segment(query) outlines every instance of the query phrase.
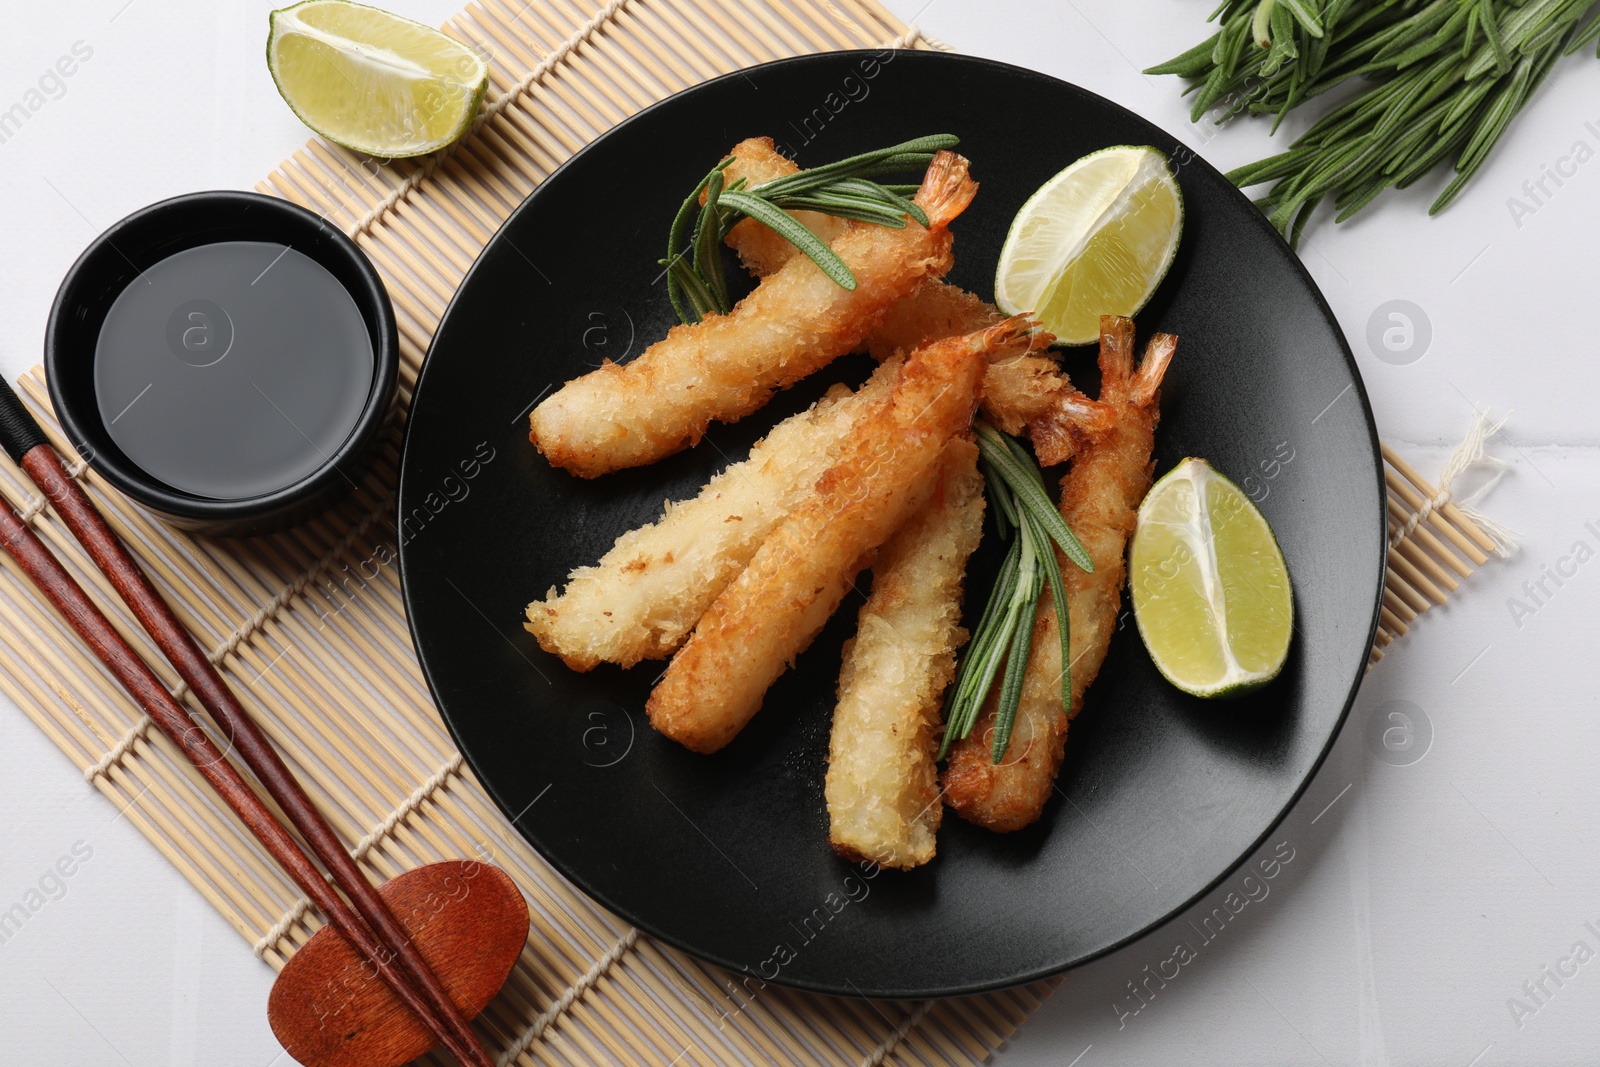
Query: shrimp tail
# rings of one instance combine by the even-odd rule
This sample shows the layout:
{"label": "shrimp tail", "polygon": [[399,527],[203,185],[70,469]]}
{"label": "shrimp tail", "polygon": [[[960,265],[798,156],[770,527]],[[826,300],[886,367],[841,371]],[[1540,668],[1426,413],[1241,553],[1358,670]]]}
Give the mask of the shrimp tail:
{"label": "shrimp tail", "polygon": [[970,178],[968,159],[952,152],[943,150],[936,153],[929,165],[914,201],[927,215],[931,229],[944,229],[969,206],[978,189],[978,184]]}
{"label": "shrimp tail", "polygon": [[1020,313],[967,336],[974,342],[974,349],[988,353],[1008,349],[1015,351],[1031,351],[1046,348],[1054,341],[1053,335],[1043,330],[1032,315]]}
{"label": "shrimp tail", "polygon": [[1073,388],[1058,395],[1051,411],[1033,420],[1028,429],[1039,463],[1046,467],[1062,464],[1111,431],[1117,420],[1117,409],[1087,397]]}
{"label": "shrimp tail", "polygon": [[1130,317],[1103,315],[1101,319],[1100,343],[1098,361],[1102,379],[1102,400],[1115,402],[1126,396],[1134,370],[1134,322]]}
{"label": "shrimp tail", "polygon": [[1175,352],[1178,339],[1175,335],[1157,333],[1150,338],[1142,361],[1130,384],[1128,397],[1131,403],[1141,408],[1150,406],[1154,401],[1167,369]]}

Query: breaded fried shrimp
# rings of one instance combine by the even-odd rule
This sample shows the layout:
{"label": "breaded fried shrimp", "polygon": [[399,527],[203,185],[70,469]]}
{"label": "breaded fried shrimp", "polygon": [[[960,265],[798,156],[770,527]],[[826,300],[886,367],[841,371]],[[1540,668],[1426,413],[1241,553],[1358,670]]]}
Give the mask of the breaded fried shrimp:
{"label": "breaded fried shrimp", "polygon": [[871,596],[859,612],[856,636],[845,646],[833,721],[825,792],[830,818],[830,842],[840,855],[896,868],[910,868],[932,860],[943,809],[935,765],[942,697],[955,673],[955,652],[969,636],[960,624],[964,567],[982,537],[984,498],[976,444],[964,433],[945,445],[931,499],[883,545],[874,564]]}
{"label": "breaded fried shrimp", "polygon": [[[1040,463],[1046,467],[1064,462],[1078,450],[1111,427],[1112,413],[1076,390],[1054,360],[1039,352],[1002,352],[984,376],[981,404],[985,417],[1006,434],[1029,434]],[[974,295],[936,279],[930,279],[890,309],[864,340],[869,353],[881,360],[933,340],[970,333],[1004,319],[1003,313]],[[792,244],[758,221],[746,218],[731,230],[726,241],[749,270],[761,277],[800,254]],[[752,138],[735,145],[726,174],[730,180],[743,177],[753,186],[799,172],[797,165],[777,151],[770,138]],[[842,219],[806,212],[795,215],[825,241],[831,241],[846,229]]]}
{"label": "breaded fried shrimp", "polygon": [[929,344],[908,357],[892,393],[862,420],[841,448],[838,461],[818,481],[814,493],[768,536],[744,571],[722,592],[672,661],[647,703],[646,711],[656,729],[697,752],[714,752],[729,742],[758,711],[769,687],[812,641],[878,547],[928,498],[945,443],[968,427],[987,351],[1033,328],[1030,320],[1019,317],[976,334]]}
{"label": "breaded fried shrimp", "polygon": [[1013,730],[1002,762],[994,764],[991,752],[996,706],[992,696],[968,737],[952,747],[943,780],[947,801],[963,819],[999,831],[1015,831],[1037,820],[1052,791],[1062,759],[1068,724],[1081,708],[1083,695],[1100,670],[1121,608],[1126,544],[1135,524],[1138,507],[1151,483],[1154,430],[1159,418],[1158,389],[1178,342],[1172,335],[1154,334],[1136,373],[1133,362],[1133,321],[1106,315],[1101,324],[1102,401],[1117,410],[1117,421],[1111,432],[1076,457],[1063,481],[1060,511],[1093,560],[1095,571],[1086,573],[1057,555],[1063,574],[1069,618],[1071,705],[1062,707],[1060,640],[1054,605],[1048,589],[1040,601],[1032,637],[1031,654]]}
{"label": "breaded fried shrimp", "polygon": [[559,596],[554,589],[528,607],[526,627],[546,651],[559,655],[569,667],[585,672],[603,661],[629,667],[642,659],[667,657],[679,646],[724,587],[743,569],[772,528],[807,496],[859,419],[891,391],[900,364],[884,363],[856,393],[837,385],[817,405],[778,424],[743,460],[719,473],[692,499],[668,504],[660,520],[621,535],[597,565],[575,569]]}
{"label": "breaded fried shrimp", "polygon": [[889,307],[906,296],[925,278],[942,276],[953,263],[948,224],[965,209],[977,191],[964,159],[948,151],[935,154],[915,200],[930,220],[927,228],[909,219],[903,229],[871,224],[851,224],[832,247],[855,274],[856,289],[843,289],[806,257],[794,257],[765,279],[727,315],[712,315],[693,325],[674,326],[664,338],[626,365],[609,364],[570,382],[536,407],[530,415],[530,438],[551,462],[585,478],[651,462],[696,442],[712,421],[732,422],[760,408],[773,394],[857,347]]}
{"label": "breaded fried shrimp", "polygon": [[[794,245],[761,222],[747,217],[734,226],[726,241],[747,269],[758,277],[763,277],[777,270],[798,252]],[[730,153],[732,161],[723,173],[729,183],[743,177],[751,187],[798,171],[798,167],[776,150],[771,137],[756,137],[740,142]],[[792,216],[828,244],[845,232],[849,222],[839,217],[809,211],[793,211]]]}
{"label": "breaded fried shrimp", "polygon": [[[1057,465],[1070,459],[1076,452],[1109,431],[1116,415],[1111,408],[1078,392],[1053,358],[1036,351],[1001,353],[984,374],[981,402],[983,413],[997,428],[1013,436],[1028,433],[1041,466]],[[867,340],[869,354],[880,360],[934,339],[969,333],[1004,318],[998,310],[976,296],[939,280],[928,280],[909,297],[891,309]]]}

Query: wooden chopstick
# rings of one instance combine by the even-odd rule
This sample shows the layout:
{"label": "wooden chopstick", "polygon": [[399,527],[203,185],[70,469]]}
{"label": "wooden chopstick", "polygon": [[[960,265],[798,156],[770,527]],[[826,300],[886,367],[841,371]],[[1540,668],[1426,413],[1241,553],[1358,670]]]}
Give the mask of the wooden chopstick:
{"label": "wooden chopstick", "polygon": [[[263,844],[342,934],[377,966],[380,976],[462,1064],[493,1067],[494,1063],[399,924],[285,764],[77,483],[69,476],[35,420],[5,380],[0,377],[0,442],[36,485],[231,741],[230,746],[266,789],[354,905],[359,918],[323,878],[230,763],[191,721],[145,664],[129,648],[50,551],[10,508],[5,508],[0,523],[8,551],[155,722],[179,745]],[[197,733],[205,744],[191,743]]]}

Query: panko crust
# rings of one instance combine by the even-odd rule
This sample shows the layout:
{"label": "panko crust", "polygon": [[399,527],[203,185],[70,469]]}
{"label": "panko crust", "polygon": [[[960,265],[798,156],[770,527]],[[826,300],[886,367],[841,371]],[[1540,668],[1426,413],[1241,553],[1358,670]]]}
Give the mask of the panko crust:
{"label": "panko crust", "polygon": [[[1040,463],[1046,467],[1066,462],[1073,454],[1110,430],[1113,412],[1078,393],[1051,354],[1040,351],[1050,340],[995,354],[982,384],[981,406],[985,419],[1010,435],[1029,434]],[[1005,315],[982,298],[931,277],[886,312],[880,322],[866,334],[863,345],[870,354],[881,360],[934,340],[966,334],[1003,320]],[[794,246],[763,224],[748,219],[733,228],[726,241],[750,270],[760,276],[777,269],[798,253]],[[799,172],[797,165],[777,151],[769,138],[752,138],[734,146],[726,174],[757,184]],[[830,242],[844,230],[845,223],[835,218],[802,213],[815,233]]]}
{"label": "panko crust", "polygon": [[673,660],[646,705],[655,728],[697,752],[713,752],[728,743],[759,709],[767,689],[810,643],[874,552],[928,497],[945,443],[968,426],[986,352],[1032,326],[1021,318],[966,337],[928,344],[908,358],[892,395],[858,426],[841,450],[839,462],[818,480],[815,493],[770,534],[744,572],[723,591]]}
{"label": "panko crust", "polygon": [[697,442],[712,421],[733,422],[762,407],[776,390],[787,387],[856,348],[888,308],[905,297],[925,278],[943,276],[954,262],[948,224],[965,209],[978,189],[963,158],[944,151],[935,155],[915,200],[930,220],[927,228],[909,219],[904,229],[853,223],[831,245],[855,276],[856,289],[845,290],[805,256],[791,258],[725,315],[711,315],[694,324],[673,326],[666,337],[625,365],[607,364],[564,385],[530,412],[530,439],[551,463],[585,478],[653,462]]}
{"label": "panko crust", "polygon": [[559,596],[555,589],[528,606],[526,626],[545,650],[560,656],[569,668],[585,672],[603,661],[629,667],[644,659],[666,658],[679,646],[719,594],[748,563],[771,530],[810,493],[816,481],[833,463],[843,442],[862,417],[891,392],[899,370],[899,364],[883,364],[857,392],[838,385],[814,407],[780,422],[743,460],[719,473],[693,499],[667,504],[660,520],[623,534],[597,565],[576,568]]}
{"label": "panko crust", "polygon": [[969,636],[960,624],[965,566],[982,537],[984,498],[976,444],[963,434],[945,445],[932,498],[883,546],[874,565],[872,593],[858,615],[857,635],[845,647],[832,730],[825,790],[830,817],[830,843],[841,856],[905,870],[932,860],[943,809],[935,765],[943,694],[955,675],[956,652]]}
{"label": "panko crust", "polygon": [[1152,476],[1154,433],[1159,417],[1157,389],[1177,339],[1156,334],[1137,373],[1132,366],[1133,323],[1107,316],[1102,325],[1102,399],[1117,409],[1118,419],[1110,434],[1076,457],[1062,483],[1060,511],[1096,565],[1093,572],[1084,572],[1056,553],[1063,575],[1069,617],[1070,707],[1062,704],[1060,639],[1054,601],[1047,587],[1035,618],[1030,657],[1014,727],[1002,762],[994,764],[991,752],[997,700],[992,695],[967,738],[952,746],[943,779],[947,802],[964,819],[998,832],[1016,831],[1037,820],[1054,789],[1070,720],[1081,709],[1084,692],[1097,676],[1118,623],[1125,577],[1125,549]]}

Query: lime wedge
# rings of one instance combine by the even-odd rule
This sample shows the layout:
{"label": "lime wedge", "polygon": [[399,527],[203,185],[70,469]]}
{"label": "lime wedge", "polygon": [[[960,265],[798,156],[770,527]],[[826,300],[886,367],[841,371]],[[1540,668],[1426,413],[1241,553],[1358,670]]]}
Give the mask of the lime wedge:
{"label": "lime wedge", "polygon": [[1099,338],[1099,317],[1105,314],[1131,316],[1143,307],[1168,270],[1180,240],[1183,217],[1182,198],[1164,154],[1155,148],[1119,146],[1088,154],[1054,176],[1036,191],[1015,216],[1000,255],[995,282],[996,304],[1009,315],[1033,312],[1061,344],[1087,344]]}
{"label": "lime wedge", "polygon": [[488,83],[488,66],[480,55],[437,30],[378,9],[341,0],[308,0],[271,13],[267,55],[270,71],[283,98],[303,122],[328,140],[365,154],[385,158],[408,157],[432,152],[453,142],[467,130],[480,105]]}
{"label": "lime wedge", "polygon": [[1140,507],[1128,558],[1135,618],[1146,647],[1160,672],[1177,687],[1199,697],[1237,696],[1274,679],[1283,667],[1293,631],[1292,594],[1284,559],[1267,521],[1241,489],[1202,460],[1188,457],[1152,487]]}

